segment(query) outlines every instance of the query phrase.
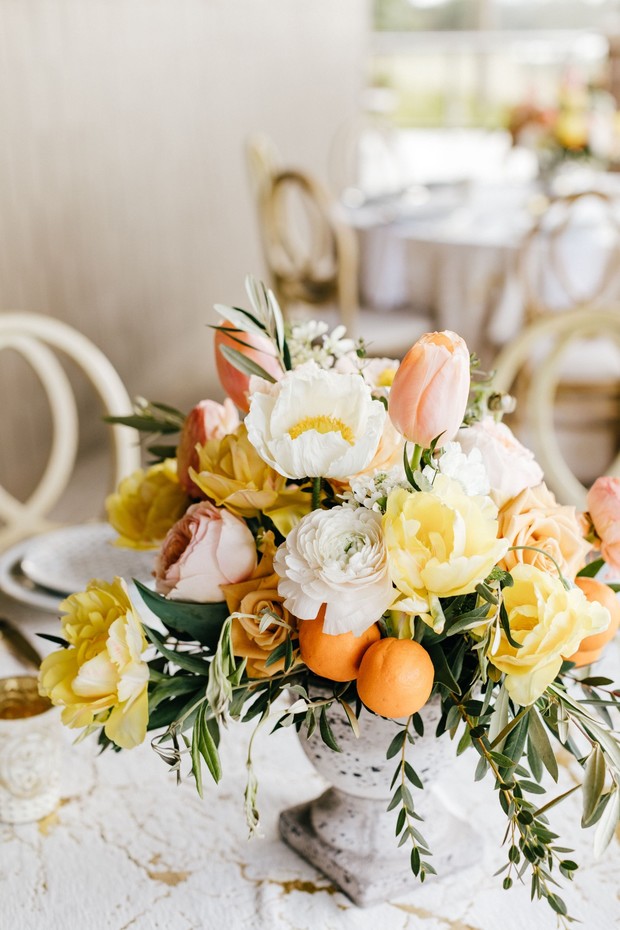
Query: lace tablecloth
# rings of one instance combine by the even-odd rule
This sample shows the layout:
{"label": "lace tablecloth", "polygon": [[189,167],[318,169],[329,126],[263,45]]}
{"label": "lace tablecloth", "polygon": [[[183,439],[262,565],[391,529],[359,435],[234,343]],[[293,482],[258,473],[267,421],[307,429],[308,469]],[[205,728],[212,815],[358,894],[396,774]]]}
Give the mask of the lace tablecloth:
{"label": "lace tablecloth", "polygon": [[[61,799],[58,809],[39,823],[16,826],[0,825],[0,927],[27,930],[286,930],[460,930],[523,930],[552,930],[557,924],[547,904],[530,904],[527,885],[503,892],[500,878],[492,875],[505,861],[499,846],[504,830],[503,818],[489,784],[472,782],[476,759],[467,754],[457,759],[440,786],[447,800],[465,810],[481,838],[461,872],[417,886],[412,882],[412,894],[368,910],[359,910],[321,874],[278,840],[278,811],[317,795],[326,786],[307,761],[292,730],[258,736],[255,756],[263,837],[248,842],[243,810],[243,794],[249,725],[232,725],[224,735],[222,751],[224,778],[218,788],[205,778],[205,799],[199,799],[189,778],[179,787],[148,743],[131,752],[98,754],[92,738],[74,747],[67,732]],[[591,854],[592,833],[579,831],[579,799],[575,795],[552,812],[551,820],[582,865],[575,882],[561,893],[586,930],[610,930],[620,922],[618,891],[620,852],[617,843],[596,863]],[[24,632],[52,631],[55,621],[0,598],[0,612],[19,621]],[[17,668],[11,658],[0,654],[0,674],[10,674]],[[570,786],[573,775],[564,764],[561,785]]]}

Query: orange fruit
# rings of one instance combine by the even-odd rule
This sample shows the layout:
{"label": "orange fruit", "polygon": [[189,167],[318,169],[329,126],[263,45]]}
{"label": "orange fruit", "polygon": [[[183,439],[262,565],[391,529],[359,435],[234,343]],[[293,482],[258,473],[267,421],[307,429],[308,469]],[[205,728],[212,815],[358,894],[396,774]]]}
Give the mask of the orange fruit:
{"label": "orange fruit", "polygon": [[589,601],[598,601],[609,610],[611,617],[610,623],[607,629],[599,633],[586,637],[582,640],[576,653],[566,658],[577,665],[584,665],[589,664],[599,658],[604,647],[615,635],[620,625],[620,603],[614,591],[607,585],[595,579],[586,577],[576,577],[575,582],[581,589]]}
{"label": "orange fruit", "polygon": [[393,718],[409,716],[417,711],[427,702],[432,690],[434,679],[434,667],[427,650],[416,642],[388,637],[370,646],[363,656],[357,681],[358,696],[368,708],[381,716]]}
{"label": "orange fruit", "polygon": [[374,624],[359,636],[349,633],[334,635],[323,633],[324,606],[314,620],[302,620],[299,624],[299,640],[300,654],[303,661],[316,675],[335,681],[349,681],[357,678],[360,665],[363,656],[370,645],[380,639],[380,632],[378,626]]}

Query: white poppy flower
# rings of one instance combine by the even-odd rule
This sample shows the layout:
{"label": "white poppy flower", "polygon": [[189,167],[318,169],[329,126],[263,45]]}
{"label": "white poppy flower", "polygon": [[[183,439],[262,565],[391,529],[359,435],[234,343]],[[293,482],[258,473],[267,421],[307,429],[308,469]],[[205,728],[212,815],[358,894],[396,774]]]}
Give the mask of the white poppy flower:
{"label": "white poppy flower", "polygon": [[250,411],[246,418],[248,437],[262,458],[283,476],[290,478],[317,477],[345,479],[365,468],[373,458],[382,435],[386,413],[383,405],[372,398],[370,388],[359,375],[326,371],[311,362],[285,374],[279,382],[272,384],[255,378],[250,385],[254,390],[250,399]]}
{"label": "white poppy flower", "polygon": [[379,619],[392,603],[396,594],[387,572],[387,556],[382,532],[381,515],[364,508],[355,509],[339,506],[328,510],[316,510],[304,517],[289,535],[276,554],[273,566],[280,577],[278,591],[284,598],[285,607],[299,619],[314,619],[325,603],[324,632],[334,635],[349,632],[359,635]]}

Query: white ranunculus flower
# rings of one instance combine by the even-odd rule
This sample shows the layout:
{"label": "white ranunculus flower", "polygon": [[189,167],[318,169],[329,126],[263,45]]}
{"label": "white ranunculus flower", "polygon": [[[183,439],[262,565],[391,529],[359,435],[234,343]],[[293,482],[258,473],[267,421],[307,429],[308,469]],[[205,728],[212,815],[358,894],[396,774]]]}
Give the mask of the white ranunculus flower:
{"label": "white ranunculus flower", "polygon": [[373,458],[382,435],[386,413],[383,404],[373,399],[369,387],[359,375],[324,370],[310,362],[286,374],[275,384],[255,379],[251,384],[250,411],[245,420],[249,439],[261,457],[279,473],[289,478],[318,477],[345,479],[365,468]]}
{"label": "white ranunculus flower", "polygon": [[395,593],[387,571],[387,560],[380,515],[365,508],[354,509],[340,506],[327,510],[316,510],[304,517],[289,534],[275,555],[274,566],[279,578],[278,591],[284,598],[285,607],[299,619],[315,619],[322,605],[326,605],[324,631],[329,634],[353,633],[358,636],[379,619],[392,603]]}
{"label": "white ranunculus flower", "polygon": [[464,452],[468,452],[477,446],[480,451],[491,484],[491,495],[499,508],[526,488],[538,486],[543,480],[543,471],[535,459],[533,452],[522,445],[507,426],[489,416],[471,426],[460,430],[457,438]]}

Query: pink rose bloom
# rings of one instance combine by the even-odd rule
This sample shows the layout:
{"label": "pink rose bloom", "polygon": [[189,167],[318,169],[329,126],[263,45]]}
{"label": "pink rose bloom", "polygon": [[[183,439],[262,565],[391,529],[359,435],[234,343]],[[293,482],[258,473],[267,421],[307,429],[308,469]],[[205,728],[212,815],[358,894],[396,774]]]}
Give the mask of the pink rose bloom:
{"label": "pink rose bloom", "polygon": [[220,439],[224,436],[235,431],[239,425],[239,417],[236,406],[230,398],[226,398],[222,404],[209,400],[203,400],[192,409],[184,421],[177,450],[177,473],[179,482],[185,491],[193,498],[201,498],[205,496],[189,477],[189,467],[199,470],[199,459],[196,447],[212,439]]}
{"label": "pink rose bloom", "polygon": [[462,424],[467,404],[470,386],[470,357],[466,344],[461,337],[449,330],[423,335],[406,354],[394,377],[388,401],[388,413],[395,428],[408,440],[425,448],[429,447],[433,439],[439,437],[439,445],[453,439]]}
{"label": "pink rose bloom", "polygon": [[157,559],[155,568],[156,590],[171,599],[203,603],[224,601],[220,586],[245,581],[256,568],[257,561],[255,541],[245,522],[227,511],[216,507],[208,501],[191,505],[185,514],[168,532]]}
{"label": "pink rose bloom", "polygon": [[607,563],[616,570],[620,571],[620,478],[605,476],[597,479],[587,494],[587,507],[596,533],[601,541],[600,548],[601,554]]}
{"label": "pink rose bloom", "polygon": [[518,495],[525,489],[535,487],[543,481],[543,471],[535,459],[533,452],[521,444],[508,427],[489,416],[471,426],[460,430],[457,437],[463,451],[467,453],[475,448],[479,449],[488,475],[493,499],[499,508]]}

